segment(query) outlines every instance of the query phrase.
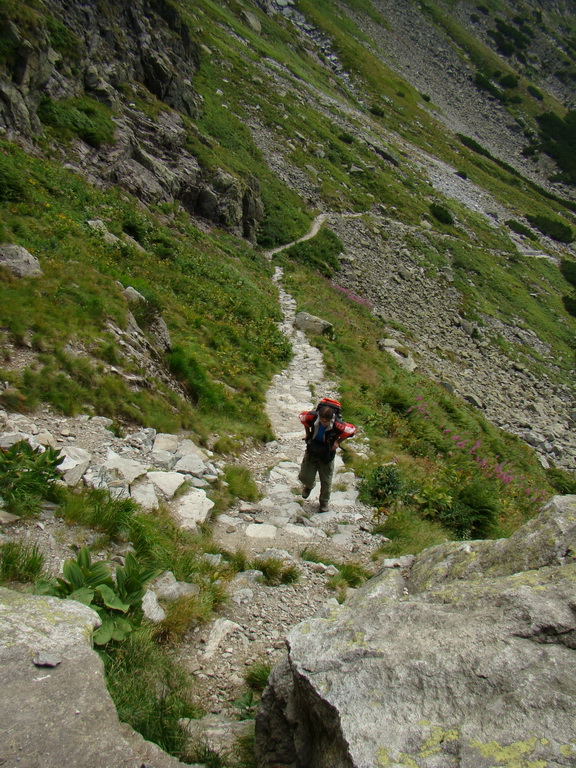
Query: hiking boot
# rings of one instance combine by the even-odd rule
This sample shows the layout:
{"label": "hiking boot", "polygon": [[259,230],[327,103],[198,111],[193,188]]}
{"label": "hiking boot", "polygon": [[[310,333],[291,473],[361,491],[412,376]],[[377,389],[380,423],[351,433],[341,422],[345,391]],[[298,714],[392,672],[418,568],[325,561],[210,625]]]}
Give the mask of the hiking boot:
{"label": "hiking boot", "polygon": [[319,507],[319,513],[325,513],[329,511],[329,508],[328,503],[321,503]]}
{"label": "hiking boot", "polygon": [[304,486],[302,489],[302,491],[301,495],[303,499],[307,499],[310,495],[312,489]]}

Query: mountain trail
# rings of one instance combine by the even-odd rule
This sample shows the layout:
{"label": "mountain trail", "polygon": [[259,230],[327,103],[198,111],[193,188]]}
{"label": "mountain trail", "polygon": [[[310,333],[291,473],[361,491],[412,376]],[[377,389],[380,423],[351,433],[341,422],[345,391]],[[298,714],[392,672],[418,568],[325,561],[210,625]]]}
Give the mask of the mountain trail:
{"label": "mountain trail", "polygon": [[[245,688],[243,676],[254,663],[274,664],[283,652],[287,632],[297,623],[315,614],[330,601],[335,601],[336,593],[328,588],[327,581],[338,572],[332,563],[356,562],[373,572],[375,567],[371,557],[382,538],[370,534],[372,510],[358,501],[355,475],[345,467],[340,451],[336,458],[336,467],[329,513],[318,514],[318,485],[306,501],[302,500],[297,476],[304,449],[304,431],[298,417],[301,411],[311,409],[322,396],[339,397],[335,384],[326,379],[320,351],[310,345],[302,332],[294,328],[295,300],[281,287],[282,270],[277,266],[274,276],[284,317],[281,327],[293,346],[293,358],[287,368],[275,376],[267,395],[266,410],[277,440],[247,451],[238,458],[239,463],[250,468],[258,484],[262,498],[256,503],[240,503],[217,519],[212,527],[215,544],[229,551],[243,551],[257,568],[257,559],[272,557],[282,560],[285,566],[295,566],[300,575],[296,583],[274,586],[264,585],[256,571],[241,572],[226,586],[231,598],[209,625],[196,629],[187,639],[182,650],[183,662],[200,683],[200,704],[211,713],[229,717],[237,713],[238,700]],[[324,564],[300,558],[305,548]],[[363,453],[362,437],[354,437],[354,452]]]}

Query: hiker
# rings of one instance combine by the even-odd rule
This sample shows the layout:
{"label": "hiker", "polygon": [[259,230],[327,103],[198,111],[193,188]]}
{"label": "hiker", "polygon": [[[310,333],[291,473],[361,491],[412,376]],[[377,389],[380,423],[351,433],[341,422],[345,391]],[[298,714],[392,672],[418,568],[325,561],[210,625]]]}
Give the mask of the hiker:
{"label": "hiker", "polygon": [[334,467],[334,460],[337,448],[343,440],[354,435],[357,428],[353,425],[342,421],[339,401],[323,398],[314,411],[303,411],[299,417],[306,430],[306,450],[300,467],[299,478],[303,485],[302,494],[303,499],[308,498],[315,484],[317,473],[320,480],[320,500],[319,513],[327,512],[330,497]]}

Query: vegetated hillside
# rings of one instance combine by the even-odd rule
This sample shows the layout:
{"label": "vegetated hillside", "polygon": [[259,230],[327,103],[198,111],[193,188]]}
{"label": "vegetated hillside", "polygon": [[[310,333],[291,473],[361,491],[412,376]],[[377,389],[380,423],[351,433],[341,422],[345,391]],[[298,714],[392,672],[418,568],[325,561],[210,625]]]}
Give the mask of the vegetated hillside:
{"label": "vegetated hillside", "polygon": [[[289,353],[273,322],[277,319],[267,263],[258,248],[281,244],[303,234],[318,210],[363,214],[330,221],[340,238],[332,247],[337,258],[324,274],[373,303],[376,337],[395,331],[421,367],[482,407],[493,420],[528,438],[549,458],[572,467],[571,419],[574,319],[571,274],[574,215],[565,156],[570,143],[569,114],[558,98],[571,92],[573,17],[568,8],[549,10],[517,4],[443,4],[329,3],[193,4],[163,0],[133,4],[21,3],[3,0],[2,109],[5,132],[1,161],[4,242],[19,244],[41,258],[46,273],[41,288],[4,275],[3,325],[13,340],[37,350],[36,369],[7,361],[5,404],[29,409],[42,399],[69,410],[91,406],[112,416],[206,431],[216,428],[266,436],[260,405],[267,380]],[[144,332],[161,316],[169,325],[172,349],[160,354],[159,383],[149,390],[109,367],[142,374],[142,361],[125,359],[116,341],[127,316],[117,282],[137,288],[148,301],[134,311]],[[563,74],[552,70],[550,46],[562,53]],[[553,163],[554,154],[563,183],[547,178]],[[70,349],[82,355],[71,362]]]}
{"label": "vegetated hillside", "polygon": [[[297,1],[138,0],[126,3],[0,0],[0,242],[25,249],[38,259],[42,273],[26,279],[0,268],[1,407],[28,413],[44,402],[63,414],[92,413],[112,417],[117,434],[128,424],[189,433],[219,457],[272,438],[263,405],[270,378],[289,360],[291,350],[276,324],[281,318],[267,250],[305,235],[318,213],[328,214],[319,235],[274,257],[284,267],[286,287],[301,308],[331,321],[335,336],[313,338],[342,393],[346,415],[370,440],[370,457],[349,456],[351,467],[364,478],[361,499],[375,509],[375,529],[391,540],[378,555],[411,553],[450,537],[508,535],[556,490],[573,493],[574,440],[575,219],[573,151],[574,15],[568,4],[428,2],[420,3]],[[213,601],[177,616],[181,633],[207,619],[225,580],[248,565],[239,553],[228,553],[224,570],[207,566],[208,534],[191,539],[165,517],[142,516],[131,507],[135,526],[121,536],[138,540],[135,552],[179,561],[181,578],[206,577]],[[220,511],[246,495],[248,471],[239,467],[236,476],[208,488]],[[113,687],[120,696],[126,677],[140,674],[119,664],[131,656],[119,645],[107,660],[119,660]],[[143,663],[159,649],[151,632],[130,646]],[[114,522],[116,503],[68,496],[73,508],[105,505]],[[30,513],[39,498],[21,500],[14,491],[11,511]],[[153,707],[143,731],[158,723]],[[151,679],[152,698],[166,686]],[[146,574],[144,559],[133,567]]]}

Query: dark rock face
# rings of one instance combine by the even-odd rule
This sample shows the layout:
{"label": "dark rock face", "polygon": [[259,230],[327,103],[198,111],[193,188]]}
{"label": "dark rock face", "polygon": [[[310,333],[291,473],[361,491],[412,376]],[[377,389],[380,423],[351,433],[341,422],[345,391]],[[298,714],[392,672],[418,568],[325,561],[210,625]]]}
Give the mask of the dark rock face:
{"label": "dark rock face", "polygon": [[[51,17],[64,26],[68,36],[66,45],[56,45],[43,17],[38,16],[33,38],[27,39],[22,31],[10,23],[12,52],[0,73],[0,124],[10,138],[26,141],[43,130],[37,115],[39,104],[47,97],[57,101],[86,95],[112,108],[116,129],[113,143],[94,148],[80,141],[66,151],[68,166],[86,176],[94,184],[117,184],[147,203],[179,201],[189,213],[206,218],[252,240],[264,213],[255,179],[240,179],[220,171],[205,173],[187,148],[188,134],[186,118],[196,119],[201,114],[202,100],[194,89],[193,80],[199,65],[201,49],[175,7],[164,0],[144,0],[97,3],[93,0],[82,4],[66,0],[50,0],[46,5]],[[131,99],[138,84],[169,108],[151,117],[135,107]]]}
{"label": "dark rock face", "polygon": [[286,661],[274,670],[257,721],[258,768],[282,766],[293,768],[370,768],[377,766],[417,765],[421,768],[487,768],[494,765],[512,765],[516,755],[531,764],[550,767],[573,764],[576,754],[573,740],[576,685],[576,496],[555,497],[536,518],[506,540],[447,543],[423,552],[408,570],[388,569],[372,580],[346,605],[295,627],[288,637],[289,652]]}

